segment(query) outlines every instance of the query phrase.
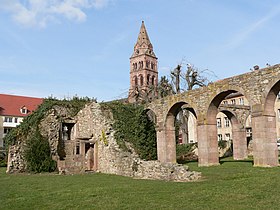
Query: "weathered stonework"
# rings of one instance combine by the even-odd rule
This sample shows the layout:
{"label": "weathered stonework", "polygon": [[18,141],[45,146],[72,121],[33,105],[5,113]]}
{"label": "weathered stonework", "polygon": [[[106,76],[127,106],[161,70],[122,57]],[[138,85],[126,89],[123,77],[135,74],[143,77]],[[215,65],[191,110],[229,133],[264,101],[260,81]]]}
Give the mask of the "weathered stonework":
{"label": "weathered stonework", "polygon": [[235,159],[243,159],[247,157],[247,144],[244,123],[249,112],[252,116],[252,121],[254,165],[268,167],[278,166],[278,155],[275,117],[274,106],[277,94],[280,90],[280,65],[275,65],[270,67],[253,71],[248,73],[228,78],[212,83],[207,86],[199,88],[179,94],[166,97],[161,99],[155,100],[146,107],[149,110],[153,111],[156,117],[158,155],[158,159],[162,162],[176,162],[176,153],[174,120],[181,107],[184,106],[196,116],[197,120],[198,154],[200,166],[204,166],[219,165],[219,160],[216,118],[221,101],[230,94],[237,92],[245,96],[249,103],[250,110],[246,111],[246,107],[243,107],[243,111],[239,112],[227,109],[231,116],[229,117],[233,126],[233,133],[234,155]]}
{"label": "weathered stonework", "polygon": [[[42,135],[48,138],[50,144],[53,157],[57,162],[58,168],[60,174],[65,174],[82,173],[87,171],[91,171],[128,176],[141,179],[157,179],[171,181],[189,181],[198,180],[201,175],[197,172],[193,172],[189,171],[187,166],[180,165],[175,163],[162,163],[158,161],[145,161],[140,159],[131,146],[127,144],[130,152],[122,151],[114,138],[114,131],[112,127],[113,119],[111,112],[107,110],[102,110],[100,104],[96,103],[90,103],[74,117],[70,119],[68,110],[62,107],[54,107],[41,122],[39,127]],[[22,148],[20,145],[11,147],[9,155],[9,166],[7,172],[24,171],[24,161],[22,155]],[[67,136],[64,135],[67,130]]]}

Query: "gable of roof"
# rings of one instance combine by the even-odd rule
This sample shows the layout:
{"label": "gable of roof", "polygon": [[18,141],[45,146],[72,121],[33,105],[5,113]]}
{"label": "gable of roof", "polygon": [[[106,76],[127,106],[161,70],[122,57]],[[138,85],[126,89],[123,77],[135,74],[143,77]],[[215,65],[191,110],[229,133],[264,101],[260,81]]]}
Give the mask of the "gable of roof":
{"label": "gable of roof", "polygon": [[[20,96],[12,95],[0,94],[0,115],[5,116],[14,116],[23,117],[28,115],[38,108],[38,106],[43,103],[43,98],[36,98],[32,97]],[[21,109],[23,108],[26,108],[27,110],[27,114],[22,113]]]}

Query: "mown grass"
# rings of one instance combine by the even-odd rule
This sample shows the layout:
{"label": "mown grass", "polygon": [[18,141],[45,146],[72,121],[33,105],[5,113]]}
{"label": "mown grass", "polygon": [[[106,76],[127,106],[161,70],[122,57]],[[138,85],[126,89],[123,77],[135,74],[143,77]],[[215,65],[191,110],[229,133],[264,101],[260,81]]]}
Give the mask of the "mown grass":
{"label": "mown grass", "polygon": [[280,209],[280,168],[259,168],[253,167],[251,160],[237,162],[227,159],[221,161],[221,166],[197,168],[197,163],[190,163],[188,164],[192,170],[201,171],[203,175],[203,179],[199,182],[185,183],[181,183],[147,180],[138,180],[126,177],[102,174],[66,175],[46,174],[27,174],[9,175],[5,174],[5,168],[0,168],[0,209]]}

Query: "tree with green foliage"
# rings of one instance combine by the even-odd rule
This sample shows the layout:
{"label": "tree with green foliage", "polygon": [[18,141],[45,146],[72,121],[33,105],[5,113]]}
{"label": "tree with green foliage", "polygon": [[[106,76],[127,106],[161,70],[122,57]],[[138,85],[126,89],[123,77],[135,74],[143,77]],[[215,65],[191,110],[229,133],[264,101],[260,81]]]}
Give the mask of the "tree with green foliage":
{"label": "tree with green foliage", "polygon": [[37,173],[44,172],[51,172],[55,170],[56,168],[56,161],[52,160],[50,148],[48,140],[41,135],[39,130],[37,129],[34,134],[30,136],[31,137],[27,139],[25,148],[24,149],[24,153],[23,155],[27,165],[27,169],[28,171],[32,171]]}

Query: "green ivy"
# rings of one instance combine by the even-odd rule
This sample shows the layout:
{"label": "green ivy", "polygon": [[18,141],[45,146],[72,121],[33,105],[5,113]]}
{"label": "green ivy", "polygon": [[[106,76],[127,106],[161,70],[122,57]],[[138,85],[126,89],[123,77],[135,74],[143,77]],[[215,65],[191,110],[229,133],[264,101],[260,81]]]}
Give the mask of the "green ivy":
{"label": "green ivy", "polygon": [[118,102],[114,102],[110,103],[102,104],[101,105],[104,109],[108,108],[112,110],[114,121],[113,127],[115,131],[115,138],[117,142],[122,149],[127,150],[127,147],[125,146],[125,142],[128,142],[132,144],[136,152],[140,157],[141,159],[148,160],[153,160],[157,159],[156,131],[155,130],[154,123],[149,120],[146,114],[142,105],[130,104],[125,104]]}

